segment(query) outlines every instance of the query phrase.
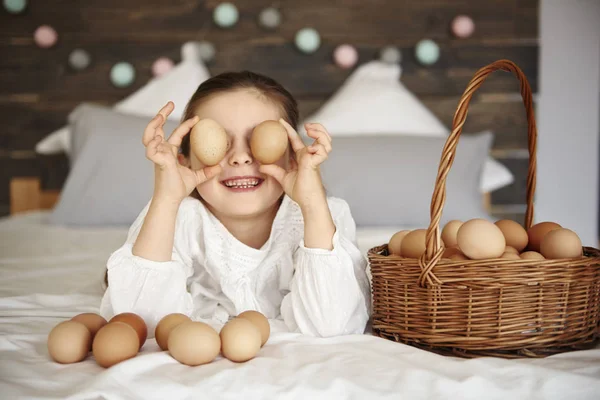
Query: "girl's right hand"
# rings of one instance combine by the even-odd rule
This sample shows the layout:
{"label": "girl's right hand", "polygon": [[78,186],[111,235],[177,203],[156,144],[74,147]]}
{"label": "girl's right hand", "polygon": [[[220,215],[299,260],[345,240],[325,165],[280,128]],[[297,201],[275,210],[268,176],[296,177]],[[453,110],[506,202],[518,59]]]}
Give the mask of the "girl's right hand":
{"label": "girl's right hand", "polygon": [[158,198],[175,202],[180,202],[193,191],[195,187],[219,174],[222,168],[218,165],[198,170],[193,170],[178,163],[178,151],[184,137],[199,120],[197,116],[185,121],[174,130],[166,141],[163,127],[169,115],[174,110],[174,104],[169,101],[150,122],[145,129],[142,142],[146,148],[146,157],[155,164],[155,185],[153,198]]}

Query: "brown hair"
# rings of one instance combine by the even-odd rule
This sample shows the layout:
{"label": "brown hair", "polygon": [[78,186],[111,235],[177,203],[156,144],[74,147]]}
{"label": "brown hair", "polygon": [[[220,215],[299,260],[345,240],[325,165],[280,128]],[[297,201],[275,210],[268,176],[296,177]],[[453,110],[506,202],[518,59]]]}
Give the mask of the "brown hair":
{"label": "brown hair", "polygon": [[[243,71],[239,72],[225,72],[210,78],[200,85],[187,104],[182,118],[182,122],[194,116],[195,111],[200,104],[214,95],[224,92],[245,89],[258,91],[260,95],[264,96],[272,102],[276,104],[280,107],[282,116],[292,127],[297,127],[299,120],[299,113],[297,103],[293,96],[283,86],[273,79],[260,74],[249,71]],[[182,140],[181,149],[181,153],[186,157],[190,157],[190,136],[186,135]],[[196,189],[192,192],[191,196],[200,199],[200,196]],[[106,271],[104,280],[107,287],[108,285],[108,275]]]}

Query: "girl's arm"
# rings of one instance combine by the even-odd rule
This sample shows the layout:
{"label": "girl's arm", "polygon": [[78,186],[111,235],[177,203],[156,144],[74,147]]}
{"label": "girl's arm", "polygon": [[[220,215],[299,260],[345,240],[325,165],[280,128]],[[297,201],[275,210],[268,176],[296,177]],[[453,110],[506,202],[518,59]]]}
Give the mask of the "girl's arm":
{"label": "girl's arm", "polygon": [[[281,308],[282,317],[289,329],[316,336],[326,337],[349,334],[363,334],[370,314],[370,287],[366,273],[367,261],[355,244],[355,224],[347,204],[341,199],[331,199],[331,208],[335,217],[335,232],[330,239],[332,245],[331,249],[309,247],[306,241],[316,239],[309,237],[309,232],[305,230],[305,237],[294,257],[294,276],[289,285],[289,292],[284,298]],[[324,220],[320,218],[311,222],[310,218],[304,222],[306,226],[318,226]]]}
{"label": "girl's arm", "polygon": [[[157,209],[153,217],[150,213],[152,208],[152,202],[145,207],[131,227],[125,244],[111,255],[107,263],[108,275],[108,286],[101,304],[101,314],[107,319],[117,314],[125,312],[133,312],[141,316],[147,324],[150,337],[161,318],[170,313],[179,312],[190,316],[193,310],[193,304],[191,296],[187,290],[187,279],[193,275],[193,263],[186,239],[192,230],[197,230],[193,209],[195,200],[186,198],[176,212],[176,216],[171,223],[162,213],[162,209]],[[153,240],[160,239],[163,230],[173,229],[170,238],[164,237],[164,240],[171,243],[168,257],[162,256],[163,260],[153,260],[134,253],[133,249],[140,243],[141,234],[144,229],[148,230],[150,240],[142,246],[148,245]],[[168,222],[173,228],[166,226],[160,227],[159,222]]]}

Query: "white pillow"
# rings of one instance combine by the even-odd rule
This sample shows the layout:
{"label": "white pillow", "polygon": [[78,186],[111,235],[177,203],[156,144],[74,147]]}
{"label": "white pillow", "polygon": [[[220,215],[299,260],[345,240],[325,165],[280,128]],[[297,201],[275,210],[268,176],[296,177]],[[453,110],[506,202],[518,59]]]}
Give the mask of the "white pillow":
{"label": "white pillow", "polygon": [[[364,135],[368,134],[391,135],[447,136],[451,131],[400,82],[401,67],[397,64],[388,64],[378,61],[372,61],[359,67],[324,105],[299,126],[299,131],[305,135],[304,122],[317,122],[323,124],[332,135]],[[480,184],[481,193],[489,192],[508,185],[514,181],[514,176],[506,167],[490,157],[486,161]]]}
{"label": "white pillow", "polygon": [[[152,117],[169,101],[174,101],[175,107],[168,120],[180,120],[187,103],[200,84],[210,77],[209,71],[200,59],[196,43],[188,42],[182,46],[181,52],[182,62],[177,65],[169,72],[159,77],[153,78],[144,86],[121,101],[114,105],[114,109],[122,113],[146,117]],[[71,150],[71,131],[69,127],[65,126],[47,136],[36,145],[36,152],[43,154],[55,154],[63,152],[70,154]]]}

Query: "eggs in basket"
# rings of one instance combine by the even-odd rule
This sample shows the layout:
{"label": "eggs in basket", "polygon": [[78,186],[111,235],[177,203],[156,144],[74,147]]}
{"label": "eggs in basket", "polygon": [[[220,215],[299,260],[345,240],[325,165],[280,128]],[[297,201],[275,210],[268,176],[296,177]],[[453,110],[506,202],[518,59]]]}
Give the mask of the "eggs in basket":
{"label": "eggs in basket", "polygon": [[[565,259],[583,257],[583,251],[582,242],[576,233],[553,222],[541,222],[531,226],[528,230],[515,221],[504,219],[494,223],[483,219],[472,219],[465,222],[454,220],[448,222],[441,231],[441,238],[443,250],[442,259],[455,261],[462,260],[508,259],[516,260],[547,259]],[[392,236],[388,244],[388,255],[417,259],[426,251],[426,229],[400,230]]]}

